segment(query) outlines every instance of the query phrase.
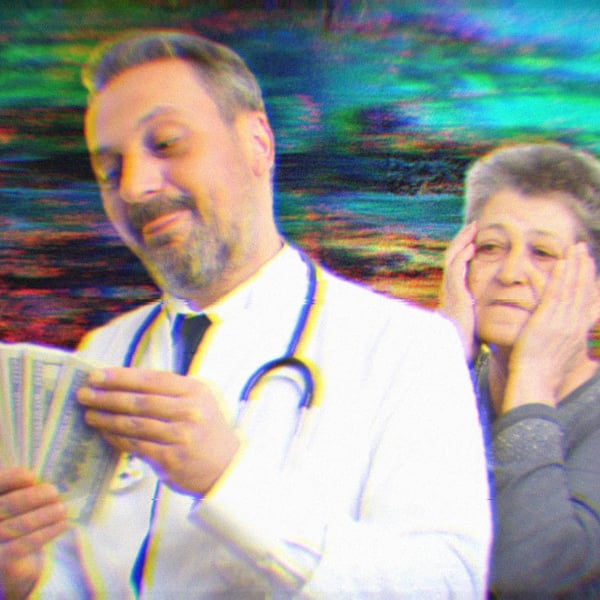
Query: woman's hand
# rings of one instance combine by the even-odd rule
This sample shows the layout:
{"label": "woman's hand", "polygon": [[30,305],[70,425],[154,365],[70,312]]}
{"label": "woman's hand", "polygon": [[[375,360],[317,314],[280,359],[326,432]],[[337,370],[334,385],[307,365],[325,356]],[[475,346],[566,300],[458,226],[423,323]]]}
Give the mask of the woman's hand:
{"label": "woman's hand", "polygon": [[511,353],[508,371],[508,378],[503,406],[504,411],[526,403],[539,402],[554,406],[565,395],[564,384],[575,368],[594,368],[587,356],[588,335],[598,317],[598,292],[594,262],[588,251],[586,243],[581,242],[570,247],[565,257],[557,263],[545,288],[539,303],[520,333]]}
{"label": "woman's hand", "polygon": [[467,286],[467,276],[468,264],[475,254],[475,238],[477,231],[477,222],[472,222],[461,229],[449,245],[445,254],[445,264],[439,311],[451,320],[455,325],[460,335],[464,348],[466,360],[471,363],[478,353],[479,347],[475,332],[475,321],[474,300]]}

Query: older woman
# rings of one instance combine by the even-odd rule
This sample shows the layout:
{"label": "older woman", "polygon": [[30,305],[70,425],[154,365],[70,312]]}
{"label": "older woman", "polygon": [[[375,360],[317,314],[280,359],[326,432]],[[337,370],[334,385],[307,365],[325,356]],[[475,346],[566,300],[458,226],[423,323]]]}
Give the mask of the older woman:
{"label": "older woman", "polygon": [[503,147],[478,160],[466,176],[466,224],[449,246],[440,309],[456,323],[474,371],[482,422],[488,436],[489,459],[494,492],[496,530],[491,563],[490,587],[500,598],[600,597],[600,375],[597,362],[588,353],[588,336],[600,315],[598,268],[600,264],[600,163],[590,156],[555,143]]}

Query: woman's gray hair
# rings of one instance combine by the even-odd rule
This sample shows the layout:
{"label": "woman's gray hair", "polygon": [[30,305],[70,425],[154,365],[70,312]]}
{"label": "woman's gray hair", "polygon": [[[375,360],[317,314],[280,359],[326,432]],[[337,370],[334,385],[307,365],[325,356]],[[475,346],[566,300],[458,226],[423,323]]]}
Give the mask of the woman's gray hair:
{"label": "woman's gray hair", "polygon": [[90,56],[82,71],[82,81],[88,92],[88,102],[115,77],[130,68],[161,59],[179,58],[194,66],[207,92],[216,103],[225,121],[231,122],[240,111],[247,110],[265,111],[264,103],[261,89],[255,77],[238,54],[225,46],[207,39],[199,35],[167,30],[144,30],[129,32],[107,41],[97,47]]}
{"label": "woman's gray hair", "polygon": [[559,193],[561,198],[580,220],[583,227],[582,240],[587,241],[597,265],[600,265],[600,162],[590,154],[576,150],[560,143],[540,143],[536,144],[518,144],[499,148],[478,159],[467,172],[465,190],[465,219],[467,223],[477,220],[489,198],[500,191],[508,189],[516,191],[526,197],[541,196],[555,197]]}

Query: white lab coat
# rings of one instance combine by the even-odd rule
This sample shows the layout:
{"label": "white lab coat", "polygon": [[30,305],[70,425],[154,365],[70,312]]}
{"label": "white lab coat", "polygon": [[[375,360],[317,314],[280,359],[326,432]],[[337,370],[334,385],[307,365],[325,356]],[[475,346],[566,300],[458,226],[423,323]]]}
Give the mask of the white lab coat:
{"label": "white lab coat", "polygon": [[[491,524],[484,452],[474,398],[455,328],[436,314],[373,293],[318,269],[317,298],[297,353],[314,373],[316,392],[314,404],[297,423],[298,381],[285,371],[269,379],[254,395],[237,423],[246,441],[232,465],[212,491],[201,500],[162,487],[157,501],[143,593],[143,598],[408,598],[484,598]],[[207,311],[213,321],[189,372],[211,384],[232,423],[238,418],[240,390],[251,373],[261,364],[281,355],[287,346],[307,291],[306,267],[295,250],[286,246],[256,277]],[[156,479],[145,465],[142,479],[120,491],[108,494],[88,526],[77,529],[77,553],[62,540],[40,592],[44,598],[94,597],[122,599],[130,596],[129,573],[148,527]],[[81,349],[86,355],[115,364],[121,362],[131,339],[149,309],[145,307],[122,316],[89,336]],[[155,322],[138,349],[135,365],[168,369],[171,361],[167,310]]]}

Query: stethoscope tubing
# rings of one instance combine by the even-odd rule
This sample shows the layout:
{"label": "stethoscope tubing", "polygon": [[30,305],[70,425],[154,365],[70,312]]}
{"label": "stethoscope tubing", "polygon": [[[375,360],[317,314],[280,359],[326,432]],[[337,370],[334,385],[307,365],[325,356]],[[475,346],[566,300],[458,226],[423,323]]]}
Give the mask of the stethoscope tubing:
{"label": "stethoscope tubing", "polygon": [[[243,406],[248,404],[252,391],[264,377],[279,369],[292,369],[300,375],[304,386],[298,405],[300,416],[296,424],[296,432],[304,411],[311,406],[314,394],[314,380],[311,372],[307,364],[295,355],[299,344],[306,329],[312,308],[315,302],[317,286],[316,268],[313,262],[301,252],[302,261],[306,264],[308,271],[308,283],[304,301],[286,351],[283,356],[269,361],[258,368],[247,381],[240,394],[240,402]],[[150,516],[148,533],[137,556],[132,572],[132,583],[138,592],[143,582],[144,566],[147,550],[151,536],[161,484],[159,479],[156,485]],[[123,360],[123,366],[130,367],[134,364],[135,356],[142,339],[163,310],[163,303],[159,302],[150,310],[133,336]],[[135,468],[134,457],[128,456],[128,469],[121,475],[127,475],[119,489],[114,491],[120,492],[133,485],[143,477],[142,470]]]}
{"label": "stethoscope tubing", "polygon": [[[299,410],[311,408],[314,396],[314,379],[308,365],[295,355],[299,344],[307,327],[308,321],[316,298],[317,284],[316,268],[313,262],[301,252],[300,255],[308,270],[308,280],[305,298],[286,351],[283,355],[262,365],[249,377],[240,394],[240,402],[247,403],[250,399],[251,393],[261,380],[275,371],[281,369],[289,368],[297,372],[303,381],[304,387],[298,405]],[[133,366],[135,355],[144,336],[163,310],[163,303],[159,302],[148,313],[134,334],[123,360],[123,366],[128,367]]]}

